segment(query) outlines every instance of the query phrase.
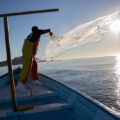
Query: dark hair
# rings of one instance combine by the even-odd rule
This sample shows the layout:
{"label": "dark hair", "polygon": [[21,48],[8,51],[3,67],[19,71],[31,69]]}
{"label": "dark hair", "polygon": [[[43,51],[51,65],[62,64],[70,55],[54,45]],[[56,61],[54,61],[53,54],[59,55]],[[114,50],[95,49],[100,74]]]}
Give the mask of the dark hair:
{"label": "dark hair", "polygon": [[33,26],[32,28],[32,32],[38,30],[38,27],[37,26]]}

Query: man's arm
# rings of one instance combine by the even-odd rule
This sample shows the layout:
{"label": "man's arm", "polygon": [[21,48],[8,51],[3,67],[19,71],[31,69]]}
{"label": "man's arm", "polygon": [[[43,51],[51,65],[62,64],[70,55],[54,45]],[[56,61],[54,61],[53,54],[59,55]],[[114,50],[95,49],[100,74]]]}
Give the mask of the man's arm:
{"label": "man's arm", "polygon": [[47,29],[45,30],[40,30],[41,34],[44,34],[49,33],[51,37],[53,35],[53,31],[52,33],[51,29]]}

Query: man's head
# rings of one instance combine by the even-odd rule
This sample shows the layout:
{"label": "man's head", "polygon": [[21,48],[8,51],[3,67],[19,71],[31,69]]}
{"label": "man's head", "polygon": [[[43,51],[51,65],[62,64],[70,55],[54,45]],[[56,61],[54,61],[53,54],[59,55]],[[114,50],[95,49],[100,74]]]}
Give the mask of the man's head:
{"label": "man's head", "polygon": [[37,26],[33,26],[32,28],[32,32],[38,30],[38,27]]}

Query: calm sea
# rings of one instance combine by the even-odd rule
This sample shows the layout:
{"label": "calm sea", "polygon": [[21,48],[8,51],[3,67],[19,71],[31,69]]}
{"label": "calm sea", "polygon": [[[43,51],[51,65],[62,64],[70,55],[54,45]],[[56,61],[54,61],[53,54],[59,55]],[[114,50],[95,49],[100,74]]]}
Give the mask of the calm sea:
{"label": "calm sea", "polygon": [[[57,80],[65,84],[70,86],[70,87],[78,89],[78,90],[83,92],[102,103],[119,113],[120,113],[120,57],[118,56],[116,57],[108,57],[90,58],[84,59],[70,60],[58,61],[54,61],[47,63],[41,62],[43,63],[38,63],[39,68],[38,69],[39,72]],[[1,67],[0,70],[0,75],[1,75],[7,72],[7,67]],[[18,66],[14,66],[15,69]]]}

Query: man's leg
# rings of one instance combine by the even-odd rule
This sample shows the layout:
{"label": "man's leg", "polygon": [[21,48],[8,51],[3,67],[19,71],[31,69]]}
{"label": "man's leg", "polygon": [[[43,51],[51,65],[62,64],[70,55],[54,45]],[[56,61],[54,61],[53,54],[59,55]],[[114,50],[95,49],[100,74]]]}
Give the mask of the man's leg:
{"label": "man's leg", "polygon": [[31,70],[32,64],[32,53],[33,45],[35,45],[27,40],[25,40],[23,48],[23,52],[22,50],[23,54],[23,66],[21,70],[21,72],[19,78],[19,82],[24,83],[25,84],[27,80],[29,74]]}
{"label": "man's leg", "polygon": [[30,73],[30,76],[31,80],[38,80],[38,76],[37,65],[36,59],[33,57],[32,65]]}
{"label": "man's leg", "polygon": [[26,55],[23,59],[23,66],[20,73],[19,80],[18,82],[20,82],[24,84],[26,83],[28,76],[31,70],[32,62],[32,58],[33,57],[29,56]]}
{"label": "man's leg", "polygon": [[40,85],[40,86],[44,84],[38,80],[38,74],[37,67],[37,63],[35,59],[36,58],[34,58],[31,71],[30,75],[31,79],[32,80],[34,81],[32,82],[36,85]]}
{"label": "man's leg", "polygon": [[16,87],[16,89],[24,93],[26,93],[30,95],[30,90],[25,86],[27,85],[24,85],[26,82],[31,69],[32,63],[32,53],[33,43],[32,43],[27,40],[25,40],[24,43],[23,50],[22,48],[23,58],[23,66],[21,70],[19,78],[18,83]]}

